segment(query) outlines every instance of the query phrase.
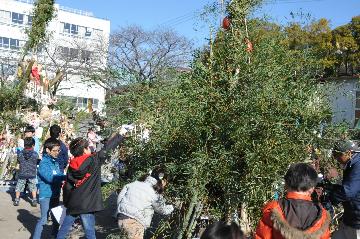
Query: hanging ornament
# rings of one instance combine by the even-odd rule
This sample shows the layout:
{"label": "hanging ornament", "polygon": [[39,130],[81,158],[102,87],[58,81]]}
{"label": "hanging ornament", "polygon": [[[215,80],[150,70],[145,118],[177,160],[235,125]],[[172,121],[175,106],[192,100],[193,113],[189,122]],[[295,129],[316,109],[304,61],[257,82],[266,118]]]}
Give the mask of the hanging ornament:
{"label": "hanging ornament", "polygon": [[231,22],[230,18],[227,16],[225,17],[224,18],[222,22],[222,25],[223,29],[228,30],[230,28]]}
{"label": "hanging ornament", "polygon": [[32,79],[34,80],[37,85],[40,85],[40,76],[38,68],[38,66],[34,64],[35,66],[32,67],[31,74]]}

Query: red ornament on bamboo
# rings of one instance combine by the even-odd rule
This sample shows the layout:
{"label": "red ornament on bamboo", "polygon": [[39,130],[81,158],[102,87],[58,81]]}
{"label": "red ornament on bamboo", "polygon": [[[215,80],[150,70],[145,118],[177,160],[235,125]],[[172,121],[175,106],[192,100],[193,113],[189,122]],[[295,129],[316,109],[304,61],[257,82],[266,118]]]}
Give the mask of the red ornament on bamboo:
{"label": "red ornament on bamboo", "polygon": [[222,24],[223,29],[228,30],[230,28],[231,22],[230,18],[226,16],[227,17],[224,17]]}

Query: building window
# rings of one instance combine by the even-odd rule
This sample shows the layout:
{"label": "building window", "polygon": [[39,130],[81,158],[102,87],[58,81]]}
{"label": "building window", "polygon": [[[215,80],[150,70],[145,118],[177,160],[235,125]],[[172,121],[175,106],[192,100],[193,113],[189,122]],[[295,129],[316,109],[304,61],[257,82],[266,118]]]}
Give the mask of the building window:
{"label": "building window", "polygon": [[11,12],[2,10],[0,10],[0,19],[7,21],[9,21],[11,18]]}
{"label": "building window", "polygon": [[66,47],[60,47],[61,55],[64,57],[69,57],[70,53],[70,48]]}
{"label": "building window", "polygon": [[20,48],[19,45],[19,40],[15,39],[10,39],[10,48],[13,49],[19,49]]}
{"label": "building window", "polygon": [[82,108],[83,103],[81,102],[83,102],[83,98],[81,97],[79,97],[77,98],[76,107],[81,108]]}
{"label": "building window", "polygon": [[93,109],[98,109],[99,107],[99,101],[98,99],[88,98],[78,97],[76,103],[76,107],[80,108],[84,108],[86,109],[91,105]]}
{"label": "building window", "polygon": [[9,38],[3,37],[2,38],[2,47],[5,48],[9,48]]}
{"label": "building window", "polygon": [[71,25],[71,33],[74,34],[78,34],[78,25],[72,24]]}
{"label": "building window", "polygon": [[64,23],[63,22],[64,26],[63,32],[66,33],[70,33],[70,26],[72,26],[68,23]]}
{"label": "building window", "polygon": [[18,24],[23,24],[24,16],[24,14],[16,13],[12,12],[12,22]]}
{"label": "building window", "polygon": [[86,28],[85,35],[86,37],[90,37],[92,32],[91,33],[91,28],[87,27]]}
{"label": "building window", "polygon": [[78,34],[79,28],[79,26],[74,24],[66,23],[62,22],[64,29],[63,27],[63,32],[65,33]]}
{"label": "building window", "polygon": [[81,54],[81,58],[82,62],[83,62],[85,63],[90,62],[91,52],[86,50],[82,50]]}
{"label": "building window", "polygon": [[28,18],[28,22],[27,23],[30,27],[32,24],[33,17],[29,15],[27,16]]}
{"label": "building window", "polygon": [[79,58],[79,50],[77,49],[75,49],[67,47],[60,47],[60,52],[63,57],[72,58]]}
{"label": "building window", "polygon": [[98,109],[99,107],[99,100],[97,99],[93,99],[93,106],[92,104],[93,109]]}
{"label": "building window", "polygon": [[99,29],[94,29],[93,31],[95,36],[100,37],[103,35],[103,31]]}
{"label": "building window", "polygon": [[70,55],[68,55],[72,58],[78,58],[79,54],[79,50],[77,49],[70,48]]}
{"label": "building window", "polygon": [[76,106],[79,108],[87,108],[88,106],[88,98],[78,97],[77,100],[77,102]]}

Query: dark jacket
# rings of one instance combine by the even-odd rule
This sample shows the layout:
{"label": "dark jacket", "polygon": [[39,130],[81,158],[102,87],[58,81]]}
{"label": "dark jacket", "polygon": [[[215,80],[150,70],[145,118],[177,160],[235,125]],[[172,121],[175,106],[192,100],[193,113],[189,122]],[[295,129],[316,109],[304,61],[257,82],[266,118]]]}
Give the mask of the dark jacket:
{"label": "dark jacket", "polygon": [[88,155],[84,155],[73,158],[70,162],[65,185],[63,189],[63,201],[69,215],[74,215],[91,213],[103,210],[103,203],[101,191],[101,167],[108,155],[114,149],[123,141],[123,137],[119,135],[116,135],[108,141],[104,148],[97,153]]}
{"label": "dark jacket", "polygon": [[342,185],[334,185],[331,191],[330,196],[331,202],[335,205],[342,202],[344,208],[343,221],[346,225],[356,229],[360,229],[360,153],[358,153],[353,155],[350,161],[349,160],[345,166],[343,176]]}
{"label": "dark jacket", "polygon": [[18,159],[20,167],[19,174],[19,179],[31,179],[36,178],[37,164],[39,157],[38,153],[36,152],[32,149],[24,149],[18,153]]}
{"label": "dark jacket", "polygon": [[39,198],[58,198],[60,195],[61,185],[63,180],[64,181],[65,180],[65,176],[61,170],[60,170],[58,162],[48,154],[46,153],[45,153],[39,165],[38,173],[39,187]]}
{"label": "dark jacket", "polygon": [[61,141],[60,142],[60,150],[61,150],[58,156],[57,160],[59,164],[60,170],[63,172],[66,167],[67,167],[69,158],[68,155],[68,149],[66,145]]}
{"label": "dark jacket", "polygon": [[256,230],[255,239],[297,239],[301,238],[316,239],[330,239],[330,233],[329,227],[330,223],[330,216],[322,206],[312,202],[311,197],[294,192],[289,192],[286,196],[286,198],[278,201],[274,201],[270,202],[264,207],[262,219],[260,221]]}

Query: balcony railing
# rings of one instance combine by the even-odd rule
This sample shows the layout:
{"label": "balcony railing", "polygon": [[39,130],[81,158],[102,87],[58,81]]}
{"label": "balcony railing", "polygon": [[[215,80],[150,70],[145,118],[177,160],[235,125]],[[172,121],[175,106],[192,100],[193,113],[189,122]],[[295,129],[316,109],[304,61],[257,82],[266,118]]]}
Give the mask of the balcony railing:
{"label": "balcony railing", "polygon": [[15,1],[29,4],[34,4],[35,0],[15,0]]}
{"label": "balcony railing", "polygon": [[[80,10],[79,9],[75,9],[63,6],[59,6],[59,9],[63,11],[72,13],[85,16],[92,17],[95,15],[92,12]],[[14,0],[14,1],[30,4],[35,4],[33,3],[37,0]]]}
{"label": "balcony railing", "polygon": [[59,9],[63,11],[72,13],[85,16],[92,17],[95,15],[91,12],[75,9],[63,6],[60,6]]}

